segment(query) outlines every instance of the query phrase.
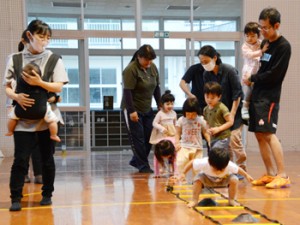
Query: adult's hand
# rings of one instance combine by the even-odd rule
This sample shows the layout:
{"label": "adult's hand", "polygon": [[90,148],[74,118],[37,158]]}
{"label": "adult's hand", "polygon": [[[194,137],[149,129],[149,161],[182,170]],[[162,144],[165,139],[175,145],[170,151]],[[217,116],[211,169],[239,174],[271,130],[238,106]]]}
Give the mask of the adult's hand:
{"label": "adult's hand", "polygon": [[245,85],[250,86],[251,85],[251,81],[249,81],[249,79],[251,76],[251,74],[250,73],[246,73],[244,76],[243,74],[242,81]]}
{"label": "adult's hand", "polygon": [[16,100],[19,105],[25,110],[27,109],[25,108],[32,107],[33,104],[34,106],[35,100],[31,98],[30,99],[28,94],[20,93],[17,95],[17,99]]}
{"label": "adult's hand", "polygon": [[130,114],[130,119],[134,122],[138,122],[139,119],[138,114],[137,112],[134,112]]}
{"label": "adult's hand", "polygon": [[30,84],[28,85],[37,86],[41,86],[42,81],[43,82],[39,74],[37,73],[33,70],[32,71],[32,75],[30,75],[27,73],[23,71],[22,73],[22,77],[26,83]]}

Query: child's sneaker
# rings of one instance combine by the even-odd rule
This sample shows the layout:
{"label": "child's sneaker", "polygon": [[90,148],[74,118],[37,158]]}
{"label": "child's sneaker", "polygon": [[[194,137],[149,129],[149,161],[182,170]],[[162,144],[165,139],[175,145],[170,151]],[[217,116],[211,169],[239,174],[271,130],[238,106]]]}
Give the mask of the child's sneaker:
{"label": "child's sneaker", "polygon": [[257,186],[263,186],[273,181],[275,178],[274,176],[264,175],[262,177],[253,181],[252,180],[252,185]]}
{"label": "child's sneaker", "polygon": [[272,182],[271,182],[267,184],[266,183],[266,188],[274,189],[278,188],[282,188],[289,187],[291,183],[289,177],[285,178],[281,177],[275,177]]}
{"label": "child's sneaker", "polygon": [[246,107],[242,107],[241,112],[242,119],[247,120],[249,120],[250,116],[249,115],[249,109]]}

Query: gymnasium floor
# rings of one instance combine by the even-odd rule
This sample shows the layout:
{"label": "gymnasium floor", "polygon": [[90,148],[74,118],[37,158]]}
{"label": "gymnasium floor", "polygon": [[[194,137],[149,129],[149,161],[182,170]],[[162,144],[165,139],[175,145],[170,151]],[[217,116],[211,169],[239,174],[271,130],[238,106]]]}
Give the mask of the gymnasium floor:
{"label": "gymnasium floor", "polygon": [[[212,198],[218,203],[218,207],[199,208],[195,210],[187,208],[185,201],[191,197],[191,186],[176,184],[169,193],[167,189],[167,182],[165,178],[155,179],[150,175],[137,173],[132,167],[128,166],[128,162],[131,156],[131,151],[94,152],[90,155],[81,152],[68,152],[66,156],[62,156],[58,151],[55,156],[57,169],[53,201],[53,205],[49,207],[43,207],[39,206],[41,185],[31,183],[24,186],[24,197],[22,201],[22,212],[9,212],[10,201],[8,185],[12,158],[6,158],[0,159],[0,225],[121,225],[125,224],[132,225],[163,225],[168,224],[181,225],[240,224],[247,223],[236,223],[231,220],[244,213],[258,220],[255,224],[274,224],[295,225],[300,224],[300,163],[300,152],[285,152],[286,169],[292,181],[292,187],[283,189],[269,190],[263,187],[254,187],[245,181],[240,181],[238,193],[238,201],[245,207],[226,207],[226,201],[227,189],[216,189],[202,194],[202,198]],[[248,171],[255,178],[259,177],[265,171],[258,153],[248,153]]]}

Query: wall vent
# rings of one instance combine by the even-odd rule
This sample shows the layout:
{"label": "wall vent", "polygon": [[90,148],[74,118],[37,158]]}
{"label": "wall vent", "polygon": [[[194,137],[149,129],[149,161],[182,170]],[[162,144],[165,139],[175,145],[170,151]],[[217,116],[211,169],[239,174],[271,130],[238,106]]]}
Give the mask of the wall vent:
{"label": "wall vent", "polygon": [[[166,8],[166,10],[190,10],[191,7],[189,6],[182,6],[172,5],[168,5]],[[194,11],[198,9],[199,8],[201,7],[199,6],[193,6]]]}
{"label": "wall vent", "polygon": [[[52,7],[68,7],[79,8],[81,7],[81,3],[70,2],[66,3],[68,2],[52,2]],[[83,3],[84,8],[86,8],[86,3]]]}

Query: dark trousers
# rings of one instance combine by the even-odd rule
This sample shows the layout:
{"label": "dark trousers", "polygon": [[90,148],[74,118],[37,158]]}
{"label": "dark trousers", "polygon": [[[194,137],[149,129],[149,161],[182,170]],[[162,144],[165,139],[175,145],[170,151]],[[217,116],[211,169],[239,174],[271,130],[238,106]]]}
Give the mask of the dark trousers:
{"label": "dark trousers", "polygon": [[42,196],[48,197],[52,197],[52,193],[54,190],[55,168],[55,164],[53,154],[53,150],[54,144],[50,137],[49,129],[44,131],[32,132],[14,131],[14,143],[15,147],[14,158],[13,164],[11,168],[10,186],[11,198],[12,202],[20,201],[23,196],[22,191],[24,184],[24,177],[28,171],[28,166],[29,158],[31,154],[37,143],[40,152],[42,164],[42,171],[43,181],[42,192]]}
{"label": "dark trousers", "polygon": [[37,142],[36,141],[36,146],[34,147],[32,151],[31,158],[33,170],[34,176],[42,175],[42,168],[41,157],[39,149],[39,146]]}
{"label": "dark trousers", "polygon": [[130,162],[130,164],[140,170],[144,168],[150,168],[148,157],[151,150],[151,146],[153,146],[149,143],[150,135],[151,137],[153,118],[154,120],[154,114],[152,110],[146,113],[138,113],[139,118],[139,122],[134,122],[130,120],[129,112],[128,114],[127,111],[124,111],[124,115],[130,141],[132,150],[133,152],[133,156]]}

